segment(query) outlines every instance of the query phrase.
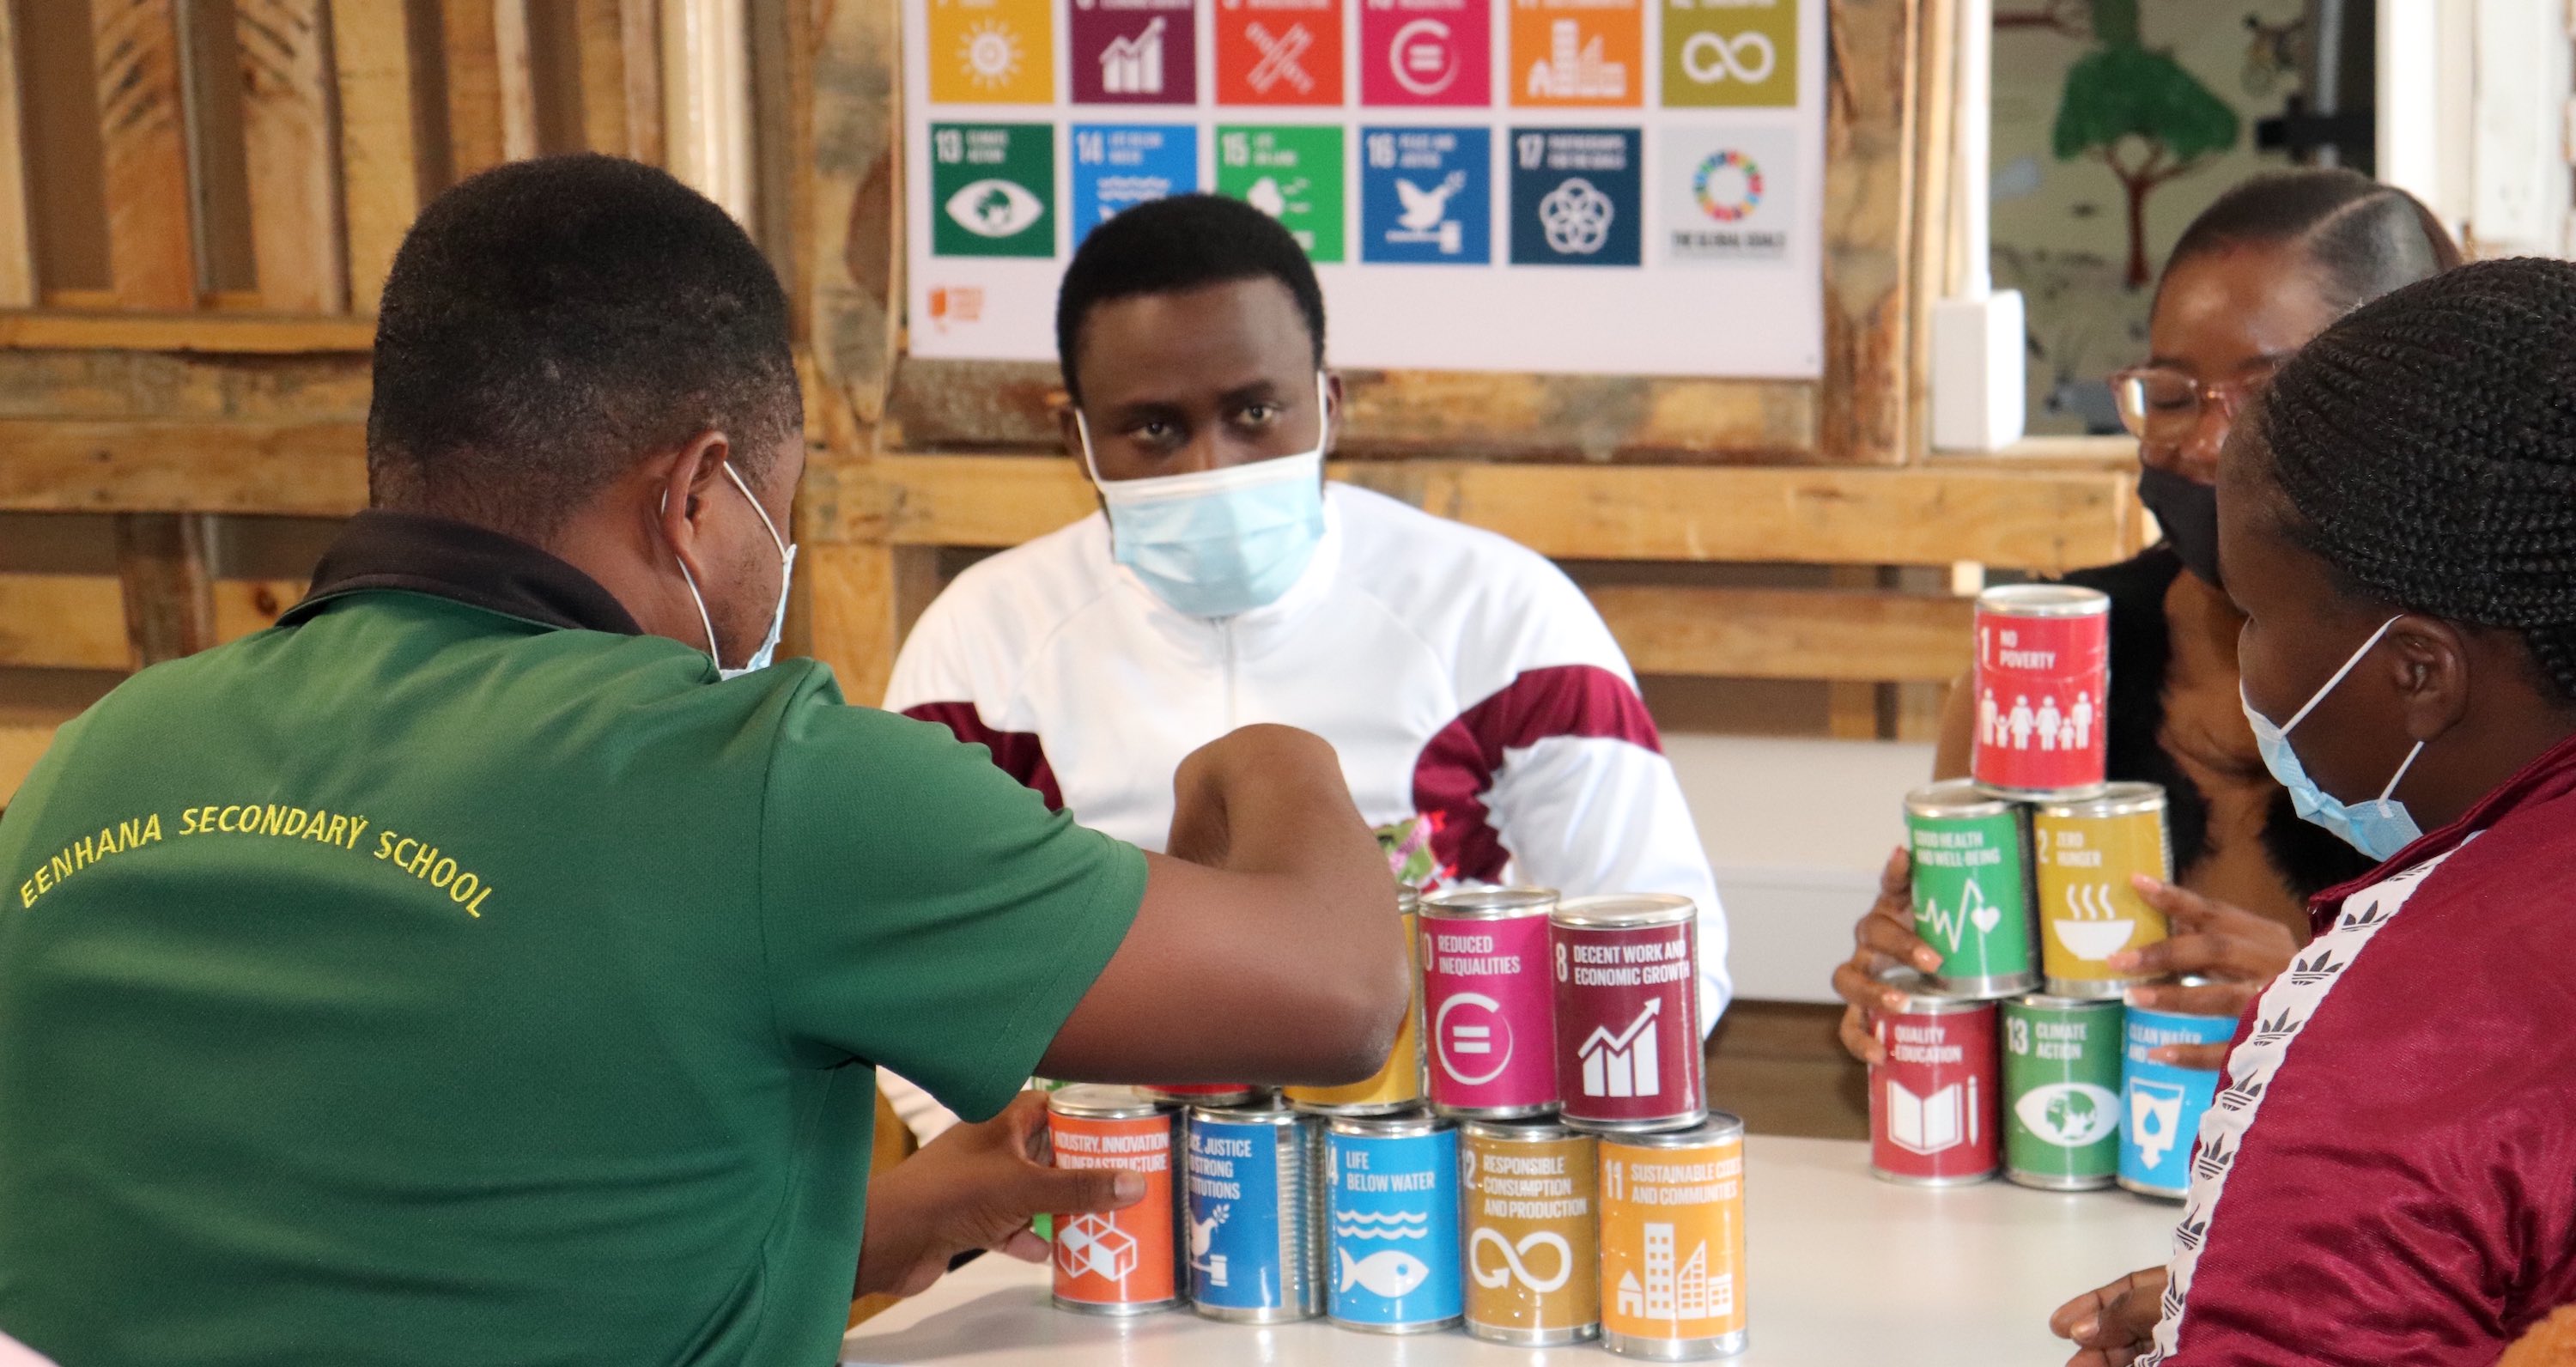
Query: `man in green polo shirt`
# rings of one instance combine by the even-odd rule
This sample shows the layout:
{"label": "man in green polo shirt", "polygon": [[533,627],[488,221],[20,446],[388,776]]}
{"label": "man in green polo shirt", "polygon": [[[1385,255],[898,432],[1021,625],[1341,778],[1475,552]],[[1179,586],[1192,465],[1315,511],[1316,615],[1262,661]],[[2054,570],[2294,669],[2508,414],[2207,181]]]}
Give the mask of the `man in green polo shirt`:
{"label": "man in green polo shirt", "polygon": [[1062,817],[943,729],[844,704],[827,668],[805,660],[768,667],[793,557],[783,535],[804,452],[784,297],[755,247],[723,213],[654,169],[590,156],[514,164],[465,182],[428,207],[397,259],[383,298],[368,441],[372,502],[321,563],[313,593],[270,632],[141,673],[63,731],[0,822],[0,1329],[70,1367],[98,1364],[826,1363],[853,1290],[919,1289],[965,1247],[1016,1246],[1031,1211],[1101,1207],[1133,1195],[1028,1160],[1029,1102],[868,1183],[875,1064],[898,1068],[970,1119],[1001,1113],[1027,1076],[1334,1081],[1366,1075],[1384,1055],[1405,995],[1391,889],[1328,746],[1281,727],[1237,732],[1183,766],[1171,857],[1146,855]]}

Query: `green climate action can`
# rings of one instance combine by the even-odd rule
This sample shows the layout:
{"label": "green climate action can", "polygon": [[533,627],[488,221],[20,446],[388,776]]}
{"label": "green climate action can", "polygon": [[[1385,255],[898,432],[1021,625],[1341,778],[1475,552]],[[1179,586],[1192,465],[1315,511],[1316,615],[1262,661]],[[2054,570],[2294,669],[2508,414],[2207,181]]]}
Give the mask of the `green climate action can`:
{"label": "green climate action can", "polygon": [[1915,933],[1943,957],[1932,981],[1942,995],[1980,1000],[2010,997],[2040,985],[2035,951],[2032,884],[2024,812],[2013,803],[1984,793],[1970,779],[1937,782],[1908,793],[1905,801],[1912,874],[1911,893]]}
{"label": "green climate action can", "polygon": [[2008,1182],[2050,1190],[2085,1190],[2112,1186],[2117,1169],[2121,1119],[2123,1008],[2119,1002],[2033,994],[2003,1003],[2004,1171]]}

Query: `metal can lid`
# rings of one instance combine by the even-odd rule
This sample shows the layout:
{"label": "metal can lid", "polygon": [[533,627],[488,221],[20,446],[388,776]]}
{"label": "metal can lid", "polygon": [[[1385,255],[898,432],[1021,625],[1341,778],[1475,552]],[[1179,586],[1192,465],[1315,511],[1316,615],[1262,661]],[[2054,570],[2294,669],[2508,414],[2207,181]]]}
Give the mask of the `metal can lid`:
{"label": "metal can lid", "polygon": [[1397,887],[1397,902],[1399,915],[1412,915],[1418,911],[1421,899],[1419,891],[1412,886],[1399,883]]}
{"label": "metal can lid", "polygon": [[1935,988],[1927,977],[1913,970],[1899,967],[1887,970],[1879,975],[1879,980],[1905,994],[1906,1000],[1895,1014],[1927,1015],[1966,1014],[1994,1006],[1992,999],[1975,999],[1948,995]]}
{"label": "metal can lid", "polygon": [[1337,1116],[1329,1118],[1327,1126],[1332,1134],[1362,1138],[1388,1138],[1411,1137],[1440,1133],[1454,1128],[1454,1121],[1417,1109],[1380,1116]]}
{"label": "metal can lid", "polygon": [[1745,1130],[1743,1120],[1731,1113],[1713,1110],[1699,1123],[1688,1127],[1670,1130],[1620,1133],[1600,1137],[1604,1145],[1632,1148],[1671,1149],[1694,1147],[1740,1140]]}
{"label": "metal can lid", "polygon": [[1524,886],[1449,889],[1421,898],[1422,915],[1437,919],[1508,919],[1547,914],[1558,903],[1558,893],[1552,889]]}
{"label": "metal can lid", "polygon": [[1203,1123],[1282,1126],[1294,1124],[1304,1118],[1305,1114],[1295,1109],[1285,1100],[1275,1095],[1266,1095],[1251,1102],[1239,1105],[1193,1105],[1187,1109],[1192,1123]]}
{"label": "metal can lid", "polygon": [[2035,808],[2040,815],[2051,817],[2107,817],[2166,810],[2167,804],[2166,790],[2160,785],[2147,782],[2124,781],[2111,783],[2083,797],[2039,802]]}
{"label": "metal can lid", "polygon": [[1970,778],[1956,778],[1932,783],[1909,791],[1903,799],[1908,812],[1921,816],[1960,818],[1992,816],[2010,812],[2015,806],[2010,800],[1989,793]]}
{"label": "metal can lid", "polygon": [[2052,583],[2031,583],[1991,587],[1981,592],[1976,599],[1978,611],[2018,617],[2076,617],[2108,614],[2110,599],[2101,591],[2072,585]]}
{"label": "metal can lid", "polygon": [[1692,921],[1697,911],[1691,898],[1672,894],[1606,894],[1563,901],[1550,916],[1552,924],[1580,928],[1623,928],[1658,926]]}
{"label": "metal can lid", "polygon": [[1478,1139],[1507,1143],[1516,1142],[1533,1143],[1592,1137],[1589,1133],[1576,1130],[1550,1115],[1517,1119],[1464,1119],[1457,1122],[1461,1133]]}
{"label": "metal can lid", "polygon": [[2050,1011],[2104,1011],[2118,1009],[2122,1004],[2118,998],[2080,998],[2055,995],[2044,992],[2032,992],[2005,1001],[2005,1006]]}
{"label": "metal can lid", "polygon": [[1048,1094],[1048,1108],[1052,1113],[1088,1119],[1134,1119],[1173,1114],[1177,1108],[1171,1104],[1157,1099],[1132,1086],[1101,1084],[1072,1084]]}

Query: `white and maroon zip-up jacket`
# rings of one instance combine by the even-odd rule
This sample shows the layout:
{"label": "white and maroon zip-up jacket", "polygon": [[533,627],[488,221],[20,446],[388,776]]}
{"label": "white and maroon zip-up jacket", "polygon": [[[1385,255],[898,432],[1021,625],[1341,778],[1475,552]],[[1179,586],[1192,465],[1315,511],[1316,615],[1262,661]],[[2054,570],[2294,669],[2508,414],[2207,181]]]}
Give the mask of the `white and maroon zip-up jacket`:
{"label": "white and maroon zip-up jacket", "polygon": [[1623,655],[1583,593],[1547,559],[1506,539],[1337,482],[1326,486],[1324,537],[1308,569],[1277,603],[1227,619],[1190,618],[1172,609],[1112,558],[1107,522],[1100,513],[968,568],[926,611],[899,654],[884,705],[989,747],[997,764],[1086,824],[1154,851],[1162,849],[1172,816],[1172,774],[1190,751],[1246,723],[1284,723],[1316,733],[1335,745],[1357,807],[1379,828],[1427,817],[1442,882],[1537,883],[1571,896],[1616,892],[1682,893],[1700,907],[1701,1029],[1711,1028],[1730,996],[1726,924],[1698,834]]}

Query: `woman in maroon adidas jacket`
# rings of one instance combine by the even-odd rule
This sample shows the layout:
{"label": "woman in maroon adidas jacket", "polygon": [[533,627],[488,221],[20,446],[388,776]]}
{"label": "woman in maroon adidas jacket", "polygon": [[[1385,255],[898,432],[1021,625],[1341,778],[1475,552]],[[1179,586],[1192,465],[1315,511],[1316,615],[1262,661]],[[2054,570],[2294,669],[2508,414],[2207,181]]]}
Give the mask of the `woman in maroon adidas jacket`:
{"label": "woman in maroon adidas jacket", "polygon": [[2220,461],[2220,546],[2228,590],[2247,618],[2239,647],[2245,709],[2266,761],[2306,816],[2382,863],[2313,902],[2314,939],[2264,992],[2238,1032],[2224,1088],[2203,1124],[2173,1258],[2165,1271],[2072,1302],[2056,1319],[2084,1366],[2331,1363],[2482,1367],[2576,1291],[2576,911],[2576,264],[2517,259],[2468,266],[2388,295],[2331,327],[2278,374],[2253,423],[2240,423]]}

